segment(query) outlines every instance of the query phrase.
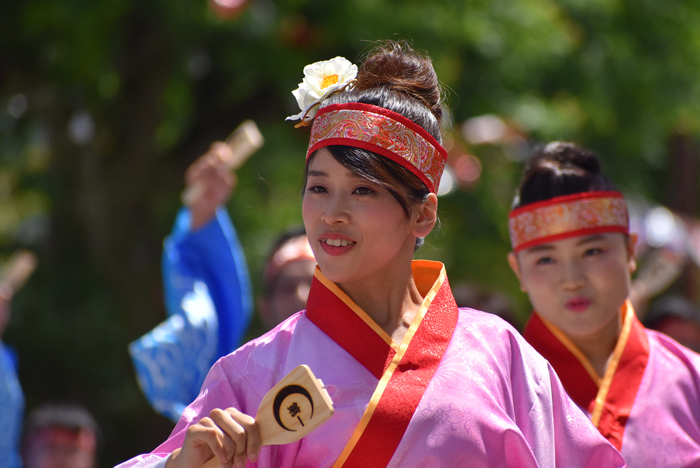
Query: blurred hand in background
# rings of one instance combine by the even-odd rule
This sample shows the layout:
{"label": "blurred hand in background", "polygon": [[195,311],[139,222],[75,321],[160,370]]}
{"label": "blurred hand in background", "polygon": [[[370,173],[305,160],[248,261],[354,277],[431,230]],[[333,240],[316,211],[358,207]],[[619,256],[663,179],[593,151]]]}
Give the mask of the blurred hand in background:
{"label": "blurred hand in background", "polygon": [[229,146],[223,142],[214,142],[206,153],[198,158],[188,169],[185,174],[185,182],[188,189],[199,185],[201,190],[196,199],[190,207],[192,217],[191,226],[193,230],[200,228],[213,218],[217,207],[226,203],[230,197],[237,180],[235,174],[228,169],[225,161],[230,160],[232,156],[232,152]]}

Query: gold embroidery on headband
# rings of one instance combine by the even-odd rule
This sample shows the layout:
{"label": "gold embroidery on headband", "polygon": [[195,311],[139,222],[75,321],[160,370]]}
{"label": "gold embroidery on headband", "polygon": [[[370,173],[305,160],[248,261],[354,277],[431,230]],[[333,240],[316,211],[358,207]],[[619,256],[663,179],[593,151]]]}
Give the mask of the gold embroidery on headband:
{"label": "gold embroidery on headband", "polygon": [[349,109],[342,108],[317,115],[312,130],[309,146],[310,150],[326,140],[339,139],[353,140],[388,151],[400,159],[406,162],[418,171],[431,191],[436,191],[446,163],[446,157],[427,139],[406,125],[387,116],[367,110]]}
{"label": "gold embroidery on headband", "polygon": [[552,199],[552,203],[534,203],[531,209],[528,205],[519,209],[514,210],[509,217],[509,228],[512,246],[515,251],[561,238],[582,235],[587,233],[618,232],[628,233],[629,219],[626,204],[621,195],[609,192],[602,193],[598,195],[594,192],[588,192],[578,197],[560,197],[556,199]]}

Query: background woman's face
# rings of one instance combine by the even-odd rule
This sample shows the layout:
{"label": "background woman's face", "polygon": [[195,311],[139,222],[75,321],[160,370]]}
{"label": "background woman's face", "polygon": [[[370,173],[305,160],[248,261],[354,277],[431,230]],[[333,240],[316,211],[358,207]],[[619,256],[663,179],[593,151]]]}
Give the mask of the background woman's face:
{"label": "background woman's face", "polygon": [[[629,295],[630,287],[630,275],[636,266],[633,253],[635,237],[630,240],[621,234],[607,233],[560,240],[526,249],[517,254],[517,267],[522,289],[528,293],[531,303],[540,316],[551,322],[571,338],[592,336],[611,325],[618,316],[620,308]],[[510,257],[512,267],[514,259]]]}
{"label": "background woman's face", "polygon": [[263,313],[263,318],[267,327],[272,328],[297,312],[305,309],[310,289],[316,262],[309,259],[300,259],[287,264],[281,269],[276,278],[269,298]]}

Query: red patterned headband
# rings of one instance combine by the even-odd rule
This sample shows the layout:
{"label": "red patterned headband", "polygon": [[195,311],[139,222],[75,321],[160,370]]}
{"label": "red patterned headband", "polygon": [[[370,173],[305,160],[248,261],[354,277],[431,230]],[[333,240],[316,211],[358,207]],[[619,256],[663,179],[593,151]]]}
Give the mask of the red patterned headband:
{"label": "red patterned headband", "polygon": [[615,232],[629,234],[629,217],[627,207],[622,194],[614,191],[598,191],[596,192],[586,192],[557,197],[545,201],[529,204],[513,210],[509,215],[509,228],[512,247],[515,252],[538,245],[566,238],[602,233]]}
{"label": "red patterned headband", "polygon": [[431,192],[436,192],[447,160],[447,152],[428,132],[410,120],[395,112],[376,106],[358,103],[329,105],[319,110],[314,120],[306,159],[315,151],[326,146],[335,145],[343,145],[361,148],[384,156],[400,164],[408,169],[423,181]]}

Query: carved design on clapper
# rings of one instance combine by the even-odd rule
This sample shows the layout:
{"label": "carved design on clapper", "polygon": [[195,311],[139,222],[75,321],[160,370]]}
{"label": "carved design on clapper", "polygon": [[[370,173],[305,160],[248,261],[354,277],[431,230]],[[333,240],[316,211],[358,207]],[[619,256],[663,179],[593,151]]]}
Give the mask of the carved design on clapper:
{"label": "carved design on clapper", "polygon": [[313,419],[314,411],[314,405],[313,400],[309,392],[303,387],[299,385],[288,385],[280,390],[275,399],[272,410],[276,421],[282,428],[288,431],[294,432],[298,429],[289,428],[298,422],[302,427],[306,427],[302,418],[307,419],[307,422]]}
{"label": "carved design on clapper", "polygon": [[[256,417],[259,427],[262,446],[287,444],[299,440],[314,430],[330,418],[334,411],[332,401],[321,380],[316,378],[307,365],[300,365],[294,369],[267,393],[260,403]],[[217,458],[212,458],[200,468],[212,468],[221,466]]]}

